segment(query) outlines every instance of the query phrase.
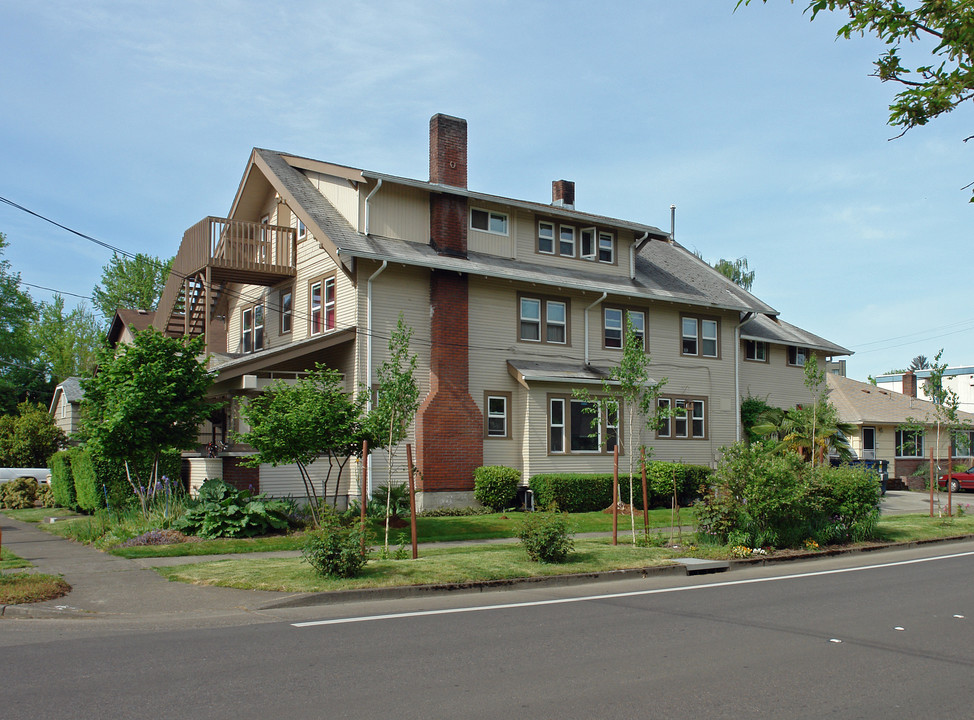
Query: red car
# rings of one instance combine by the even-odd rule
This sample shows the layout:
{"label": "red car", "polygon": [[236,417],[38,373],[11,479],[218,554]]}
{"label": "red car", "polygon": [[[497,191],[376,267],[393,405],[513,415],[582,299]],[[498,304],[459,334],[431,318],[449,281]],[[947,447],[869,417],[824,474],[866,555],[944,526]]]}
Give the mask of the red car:
{"label": "red car", "polygon": [[[961,472],[956,472],[951,474],[950,488],[951,492],[968,491],[974,490],[974,466]],[[943,475],[938,481],[938,485],[943,488],[946,488],[948,480],[948,475]]]}

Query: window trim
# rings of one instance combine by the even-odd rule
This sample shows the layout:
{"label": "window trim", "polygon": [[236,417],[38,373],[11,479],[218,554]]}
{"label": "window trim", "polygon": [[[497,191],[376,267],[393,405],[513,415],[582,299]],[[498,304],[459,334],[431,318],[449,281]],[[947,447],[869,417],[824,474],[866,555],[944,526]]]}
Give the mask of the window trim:
{"label": "window trim", "polygon": [[[709,360],[721,360],[721,325],[720,318],[715,316],[700,315],[689,313],[681,313],[679,319],[680,355],[686,357],[696,357]],[[703,326],[705,322],[714,322],[716,329],[716,355],[703,355],[703,343],[705,339],[703,332]],[[684,320],[694,319],[696,328],[696,351],[692,353],[684,352],[684,339],[691,337],[686,335],[684,329]]]}
{"label": "window trim", "polygon": [[[516,328],[517,342],[551,345],[562,347],[571,347],[571,302],[570,298],[518,292],[516,302]],[[523,338],[521,330],[522,317],[521,310],[523,300],[536,300],[540,303],[539,322],[539,336],[537,340]],[[565,338],[564,342],[548,340],[548,309],[548,303],[557,303],[565,305],[565,321],[564,326]],[[560,326],[557,322],[551,325]]]}
{"label": "window trim", "polygon": [[[484,439],[496,440],[507,439],[511,439],[512,435],[511,428],[511,415],[512,393],[508,391],[484,391],[484,408],[483,412],[484,420]],[[489,424],[491,417],[497,417],[496,415],[492,416],[490,412],[490,399],[502,399],[504,402],[504,434],[491,434]]]}
{"label": "window trim", "polygon": [[307,228],[301,219],[296,216],[295,217],[297,223],[296,230],[296,236],[298,241],[305,239],[308,235]]}
{"label": "window trim", "polygon": [[[543,220],[538,220],[537,225],[536,248],[536,253],[547,255],[557,255],[556,241],[557,227],[555,223]],[[542,241],[541,229],[542,225],[550,228],[551,232],[550,238],[546,237],[543,239],[551,241],[551,250],[541,250],[541,239]]]}
{"label": "window trim", "polygon": [[[563,393],[549,393],[546,397],[546,414],[547,454],[561,456],[573,455],[580,456],[607,456],[613,454],[613,449],[608,446],[608,431],[610,427],[615,427],[615,439],[619,446],[620,455],[623,455],[622,439],[623,435],[622,420],[623,416],[621,403],[602,396],[597,396],[588,401]],[[571,430],[571,407],[573,403],[592,404],[600,405],[598,419],[597,450],[573,450],[571,446],[572,435]],[[562,407],[562,425],[552,425],[552,408],[554,403],[560,403]],[[602,402],[615,404],[616,425],[608,425],[607,409]],[[563,450],[552,450],[552,431],[560,427],[559,439]]]}
{"label": "window trim", "polygon": [[[278,297],[279,323],[278,327],[279,331],[279,335],[291,334],[293,329],[294,289],[292,285],[288,287],[280,289]],[[286,310],[285,296],[290,298],[289,306]],[[285,330],[285,323],[287,327]]]}
{"label": "window trim", "polygon": [[[925,430],[900,429],[896,429],[894,433],[894,457],[897,459],[922,459],[924,456]],[[914,435],[913,449],[918,454],[910,455],[901,454],[905,443],[903,439],[906,434]]]}
{"label": "window trim", "polygon": [[[336,329],[337,325],[337,272],[333,271],[314,278],[308,281],[308,337],[324,334]],[[318,310],[320,317],[320,328],[315,331],[315,309],[313,297],[313,289],[316,284],[321,284],[321,304]],[[331,327],[328,327],[328,312],[327,289],[329,280],[332,284],[334,298],[331,303],[333,316]]]}
{"label": "window trim", "polygon": [[[614,265],[616,264],[616,234],[613,232],[601,230],[597,231],[596,250],[596,258],[600,263]],[[608,238],[609,242],[609,259],[605,261],[602,257],[603,249],[602,244],[603,238]]]}
{"label": "window trim", "polygon": [[[468,228],[473,231],[506,237],[510,237],[510,214],[481,207],[470,207],[468,215]],[[487,216],[487,229],[478,228],[473,225],[473,218],[474,212],[484,212]],[[505,232],[498,232],[490,229],[491,225],[492,216],[503,217]]]}
{"label": "window trim", "polygon": [[[630,306],[608,304],[608,305],[603,304],[602,309],[602,348],[606,350],[615,351],[624,351],[628,329],[627,317],[632,313],[638,313],[642,315],[643,319],[643,348],[644,352],[648,352],[648,320],[649,314],[646,308]],[[620,343],[619,347],[613,346],[606,345],[606,329],[607,311],[617,311],[621,313],[621,322]]]}
{"label": "window trim", "polygon": [[[241,308],[240,322],[241,352],[245,354],[250,354],[262,351],[265,347],[266,314],[264,310],[264,305],[261,301],[251,303]],[[248,315],[250,319],[250,329],[246,328]],[[248,349],[247,344],[248,334],[250,338],[250,348]],[[256,323],[258,314],[260,315],[260,324]],[[258,336],[260,341],[258,345]]]}
{"label": "window trim", "polygon": [[[786,363],[788,367],[793,367],[802,368],[813,353],[812,349],[806,346],[788,345],[786,351]],[[803,350],[804,354],[802,363],[797,362],[798,350]],[[795,356],[795,362],[792,361],[792,356],[793,352]]]}
{"label": "window trim", "polygon": [[[769,362],[770,348],[768,341],[758,341],[745,339],[744,356],[744,360],[750,362],[762,363],[766,364]],[[764,358],[750,357],[748,355],[748,348],[749,344],[752,345],[755,351],[754,355],[757,355],[756,351],[759,345],[764,348]]]}
{"label": "window trim", "polygon": [[[706,441],[710,439],[709,398],[705,396],[687,395],[666,395],[658,398],[658,407],[664,407],[675,410],[682,405],[687,411],[681,419],[675,415],[663,418],[655,433],[657,439],[688,441]],[[702,423],[703,433],[699,435],[694,432],[694,423],[697,419],[695,412],[698,403],[701,407],[701,415],[699,419]],[[685,434],[677,434],[677,424],[680,420],[685,423]]]}
{"label": "window trim", "polygon": [[[578,247],[578,229],[575,225],[559,224],[557,238],[557,243],[558,255],[561,257],[577,258],[576,251]],[[566,245],[570,243],[571,247],[571,253],[563,252],[562,245]],[[566,230],[570,231],[571,238],[570,241],[563,239],[563,234]]]}

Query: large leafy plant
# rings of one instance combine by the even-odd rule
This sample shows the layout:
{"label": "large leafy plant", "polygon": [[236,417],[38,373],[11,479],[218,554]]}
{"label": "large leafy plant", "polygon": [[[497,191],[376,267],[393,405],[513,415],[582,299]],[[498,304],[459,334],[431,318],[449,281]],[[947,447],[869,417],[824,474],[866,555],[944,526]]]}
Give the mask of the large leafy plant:
{"label": "large leafy plant", "polygon": [[253,537],[287,530],[289,526],[289,505],[285,501],[268,499],[263,496],[253,496],[250,491],[238,489],[218,479],[211,479],[202,484],[196,501],[174,525],[177,530],[204,538],[237,537]]}

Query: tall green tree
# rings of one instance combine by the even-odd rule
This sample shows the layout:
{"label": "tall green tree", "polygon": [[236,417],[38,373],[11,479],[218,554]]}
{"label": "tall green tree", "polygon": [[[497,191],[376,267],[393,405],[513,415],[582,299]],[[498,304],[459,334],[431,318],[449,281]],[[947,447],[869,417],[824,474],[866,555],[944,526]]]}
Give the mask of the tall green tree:
{"label": "tall green tree", "polygon": [[[651,357],[646,353],[643,336],[636,332],[629,314],[627,313],[623,353],[618,365],[610,370],[609,377],[603,380],[601,395],[594,397],[585,389],[577,390],[572,395],[588,403],[600,422],[602,417],[620,419],[620,414],[624,419],[625,442],[623,446],[628,464],[629,490],[629,504],[631,509],[634,504],[633,493],[635,466],[639,437],[644,426],[652,430],[658,429],[665,417],[657,402],[668,379],[655,380],[650,375]],[[633,546],[636,542],[635,514],[630,512],[632,538]],[[652,456],[652,448],[646,448],[647,459]]]}
{"label": "tall green tree", "polygon": [[[889,106],[888,125],[903,129],[898,137],[915,127],[924,125],[974,98],[974,4],[969,0],[919,0],[909,3],[899,0],[811,0],[805,10],[814,21],[822,12],[833,11],[846,15],[849,21],[838,29],[837,36],[848,39],[855,35],[873,35],[887,46],[874,63],[873,76],[902,87]],[[750,0],[738,0],[737,6],[750,4]],[[965,142],[972,139],[972,135],[964,138]]]}
{"label": "tall green tree", "polygon": [[199,425],[212,413],[213,406],[207,399],[207,392],[213,380],[201,356],[204,349],[203,338],[169,338],[152,328],[137,333],[132,344],[106,348],[99,354],[97,374],[80,382],[85,393],[82,434],[101,456],[124,461],[128,481],[141,502],[143,513],[148,513],[147,501],[158,481],[159,458],[163,451],[189,449],[197,445]]}
{"label": "tall green tree", "polygon": [[0,416],[0,467],[47,468],[50,457],[67,444],[67,438],[62,430],[56,426],[52,417],[44,405],[24,402],[17,406],[17,414]]}
{"label": "tall green tree", "polygon": [[66,313],[63,296],[55,295],[52,302],[39,304],[38,318],[32,327],[32,334],[37,345],[40,358],[47,367],[55,384],[71,376],[87,375],[94,369],[97,355],[104,343],[104,334],[95,316],[83,303]]}
{"label": "tall green tree", "polygon": [[[336,495],[341,481],[341,471],[348,457],[360,455],[363,430],[364,400],[345,391],[342,374],[319,363],[313,372],[292,384],[281,381],[243,405],[241,412],[251,430],[237,437],[258,451],[246,464],[257,465],[264,463],[273,465],[292,464],[297,466],[304,485],[313,522],[320,526],[320,498],[307,467],[324,455],[339,461],[339,475],[336,481]],[[321,487],[321,500],[327,496],[328,476]]]}
{"label": "tall green tree", "polygon": [[[389,341],[389,357],[376,369],[377,395],[376,402],[369,416],[369,427],[375,448],[384,447],[387,453],[387,471],[384,546],[388,550],[388,543],[395,458],[397,447],[405,438],[419,408],[419,389],[415,377],[418,360],[416,354],[410,354],[409,345],[413,330],[406,325],[401,312],[396,327]],[[362,502],[366,501],[363,493]]]}
{"label": "tall green tree", "polygon": [[749,292],[752,288],[755,276],[755,271],[749,270],[747,258],[741,257],[734,260],[729,260],[722,258],[717,261],[713,266],[716,270],[742,288]]}
{"label": "tall green tree", "polygon": [[157,257],[139,253],[132,258],[114,255],[103,268],[101,283],[95,286],[92,292],[95,308],[108,322],[112,319],[117,309],[122,308],[153,310],[160,298],[172,265],[173,259],[163,260]]}

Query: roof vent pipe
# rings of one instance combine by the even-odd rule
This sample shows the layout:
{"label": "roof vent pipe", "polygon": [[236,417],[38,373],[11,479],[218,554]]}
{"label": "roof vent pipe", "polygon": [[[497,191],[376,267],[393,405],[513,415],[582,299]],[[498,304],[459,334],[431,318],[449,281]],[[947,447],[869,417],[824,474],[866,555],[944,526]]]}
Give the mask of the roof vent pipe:
{"label": "roof vent pipe", "polygon": [[675,220],[676,206],[673,204],[671,204],[670,209],[671,220],[670,239],[670,243],[675,242]]}

